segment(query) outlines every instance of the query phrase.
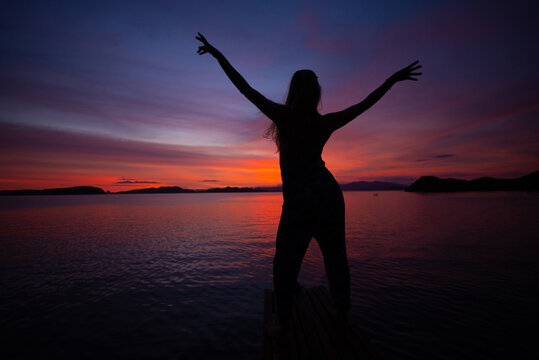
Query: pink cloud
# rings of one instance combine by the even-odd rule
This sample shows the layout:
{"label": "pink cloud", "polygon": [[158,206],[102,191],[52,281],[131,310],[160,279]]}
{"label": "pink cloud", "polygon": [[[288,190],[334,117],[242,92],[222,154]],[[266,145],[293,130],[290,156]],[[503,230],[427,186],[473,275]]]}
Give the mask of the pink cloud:
{"label": "pink cloud", "polygon": [[[57,183],[85,180],[85,184],[92,180],[95,185],[108,186],[117,185],[119,174],[128,174],[131,179],[151,179],[154,183],[199,187],[202,179],[222,179],[223,185],[244,185],[253,180],[254,184],[278,183],[278,167],[271,151],[263,146],[257,152],[247,143],[236,150],[230,151],[223,147],[181,146],[120,139],[27,126],[4,124],[0,137],[3,149],[0,159],[2,170],[1,188],[18,188],[31,177],[37,182],[41,180],[48,182],[44,186],[57,186],[57,184],[49,184],[51,177],[57,179]],[[103,184],[102,176],[108,180]]]}

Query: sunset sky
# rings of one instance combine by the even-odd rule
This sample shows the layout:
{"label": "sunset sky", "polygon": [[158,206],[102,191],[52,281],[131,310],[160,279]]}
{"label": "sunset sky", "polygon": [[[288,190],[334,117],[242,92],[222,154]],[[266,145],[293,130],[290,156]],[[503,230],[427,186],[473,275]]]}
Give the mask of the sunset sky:
{"label": "sunset sky", "polygon": [[293,71],[306,68],[316,71],[323,90],[320,113],[337,111],[362,100],[392,73],[418,59],[424,67],[420,81],[397,84],[378,104],[332,136],[322,156],[340,183],[362,180],[383,180],[409,184],[422,175],[471,179],[482,176],[517,177],[539,170],[539,24],[535,1],[247,1],[3,1],[0,7],[0,189],[41,188],[89,185],[113,191],[154,186],[173,185],[199,189],[211,187],[279,185],[278,155],[273,144],[261,136],[270,121],[240,95],[210,55],[198,56],[196,34],[200,30],[230,61],[254,88],[274,101],[283,102]]}

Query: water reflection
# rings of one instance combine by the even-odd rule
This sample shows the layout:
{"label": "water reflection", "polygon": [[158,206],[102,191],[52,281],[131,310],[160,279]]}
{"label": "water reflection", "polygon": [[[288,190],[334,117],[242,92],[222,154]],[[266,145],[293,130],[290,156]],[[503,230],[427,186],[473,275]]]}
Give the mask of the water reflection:
{"label": "water reflection", "polygon": [[[274,251],[274,239],[281,208],[281,193],[268,194],[195,194],[11,197],[0,198],[0,252],[3,323],[10,331],[7,338],[8,350],[20,356],[66,358],[96,357],[139,358],[144,356],[194,358],[251,358],[259,349],[263,289],[271,286],[271,263]],[[419,195],[400,192],[381,192],[376,196],[369,192],[344,192],[347,208],[347,237],[353,287],[353,317],[390,358],[493,358],[514,354],[514,350],[533,352],[530,329],[539,320],[534,307],[539,299],[535,289],[539,250],[536,217],[539,203],[537,194],[512,193]],[[307,285],[326,284],[320,252],[313,240],[303,263],[300,281]]]}

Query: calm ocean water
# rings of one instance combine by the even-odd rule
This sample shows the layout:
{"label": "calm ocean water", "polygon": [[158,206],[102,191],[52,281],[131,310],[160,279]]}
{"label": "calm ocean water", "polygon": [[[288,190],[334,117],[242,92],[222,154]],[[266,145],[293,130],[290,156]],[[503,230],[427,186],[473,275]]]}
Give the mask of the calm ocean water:
{"label": "calm ocean water", "polygon": [[[272,257],[282,198],[280,193],[244,194],[182,194],[0,197],[0,255],[2,358],[97,359],[256,359],[259,355],[262,331],[263,289],[272,286]],[[539,193],[469,193],[428,195],[394,192],[344,192],[347,209],[347,244],[352,275],[352,317],[388,359],[537,359],[539,330]],[[317,243],[312,241],[303,265],[299,281],[308,287],[327,283]]]}

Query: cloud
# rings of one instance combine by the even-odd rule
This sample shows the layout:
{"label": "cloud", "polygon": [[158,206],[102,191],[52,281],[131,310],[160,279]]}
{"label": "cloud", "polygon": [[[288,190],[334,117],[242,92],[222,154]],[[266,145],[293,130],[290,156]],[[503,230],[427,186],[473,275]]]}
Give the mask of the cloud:
{"label": "cloud", "polygon": [[[510,171],[521,175],[534,170],[539,160],[537,153],[537,72],[538,54],[534,40],[538,22],[524,3],[493,3],[486,7],[480,1],[397,5],[382,1],[370,4],[355,2],[331,4],[246,4],[241,13],[206,18],[203,6],[194,2],[180,2],[165,13],[158,7],[143,6],[124,13],[120,6],[107,10],[123,12],[117,19],[98,4],[90,7],[52,7],[43,1],[29,14],[25,6],[11,12],[3,27],[13,39],[0,45],[0,126],[0,185],[32,178],[36,184],[69,181],[76,185],[90,181],[109,186],[120,181],[149,181],[193,187],[218,179],[223,185],[268,185],[279,182],[278,163],[274,145],[260,138],[268,121],[237,91],[211,57],[198,57],[191,29],[205,22],[210,36],[252,85],[273,100],[281,101],[291,74],[298,66],[312,68],[319,74],[324,91],[322,113],[341,110],[363,99],[394,71],[418,58],[425,68],[420,82],[398,84],[374,107],[331,138],[322,156],[339,181],[376,180],[429,174],[455,176],[467,173],[475,177]],[[118,179],[118,174],[128,174],[133,177]]]}
{"label": "cloud", "polygon": [[209,183],[214,183],[219,182],[219,180],[209,179],[204,179],[206,180],[202,180],[202,182]]}
{"label": "cloud", "polygon": [[250,138],[250,134],[230,129],[242,129],[245,124],[258,116],[255,108],[239,95],[231,91],[209,90],[193,84],[187,96],[184,88],[163,82],[158,78],[143,79],[140,73],[133,72],[128,79],[100,79],[104,75],[98,76],[90,82],[81,75],[77,77],[63,74],[61,70],[51,71],[47,74],[41,74],[31,66],[15,65],[11,73],[0,73],[0,100],[2,104],[2,121],[36,125],[43,123],[60,128],[99,134],[114,134],[119,137],[142,140],[150,140],[180,144],[229,144],[245,138]]}
{"label": "cloud", "polygon": [[453,157],[457,156],[454,154],[438,154],[440,155],[435,155],[429,158],[415,160],[416,162],[420,162],[431,161],[439,159],[444,159]]}
{"label": "cloud", "polygon": [[[279,183],[279,173],[278,166],[272,146],[262,139],[257,143],[246,143],[234,148],[218,146],[182,146],[121,139],[40,127],[0,123],[0,141],[2,148],[0,155],[0,188],[20,188],[24,183],[28,187],[51,187],[72,186],[84,184],[103,185],[104,187],[140,184],[169,184],[194,188],[200,187],[201,179],[212,180],[219,179],[220,183],[232,186],[259,185],[270,185]],[[118,178],[118,172],[128,173],[136,176]]]}
{"label": "cloud", "polygon": [[121,178],[112,185],[121,185],[140,184],[160,184],[160,182],[156,181],[144,180],[140,180],[124,178]]}

